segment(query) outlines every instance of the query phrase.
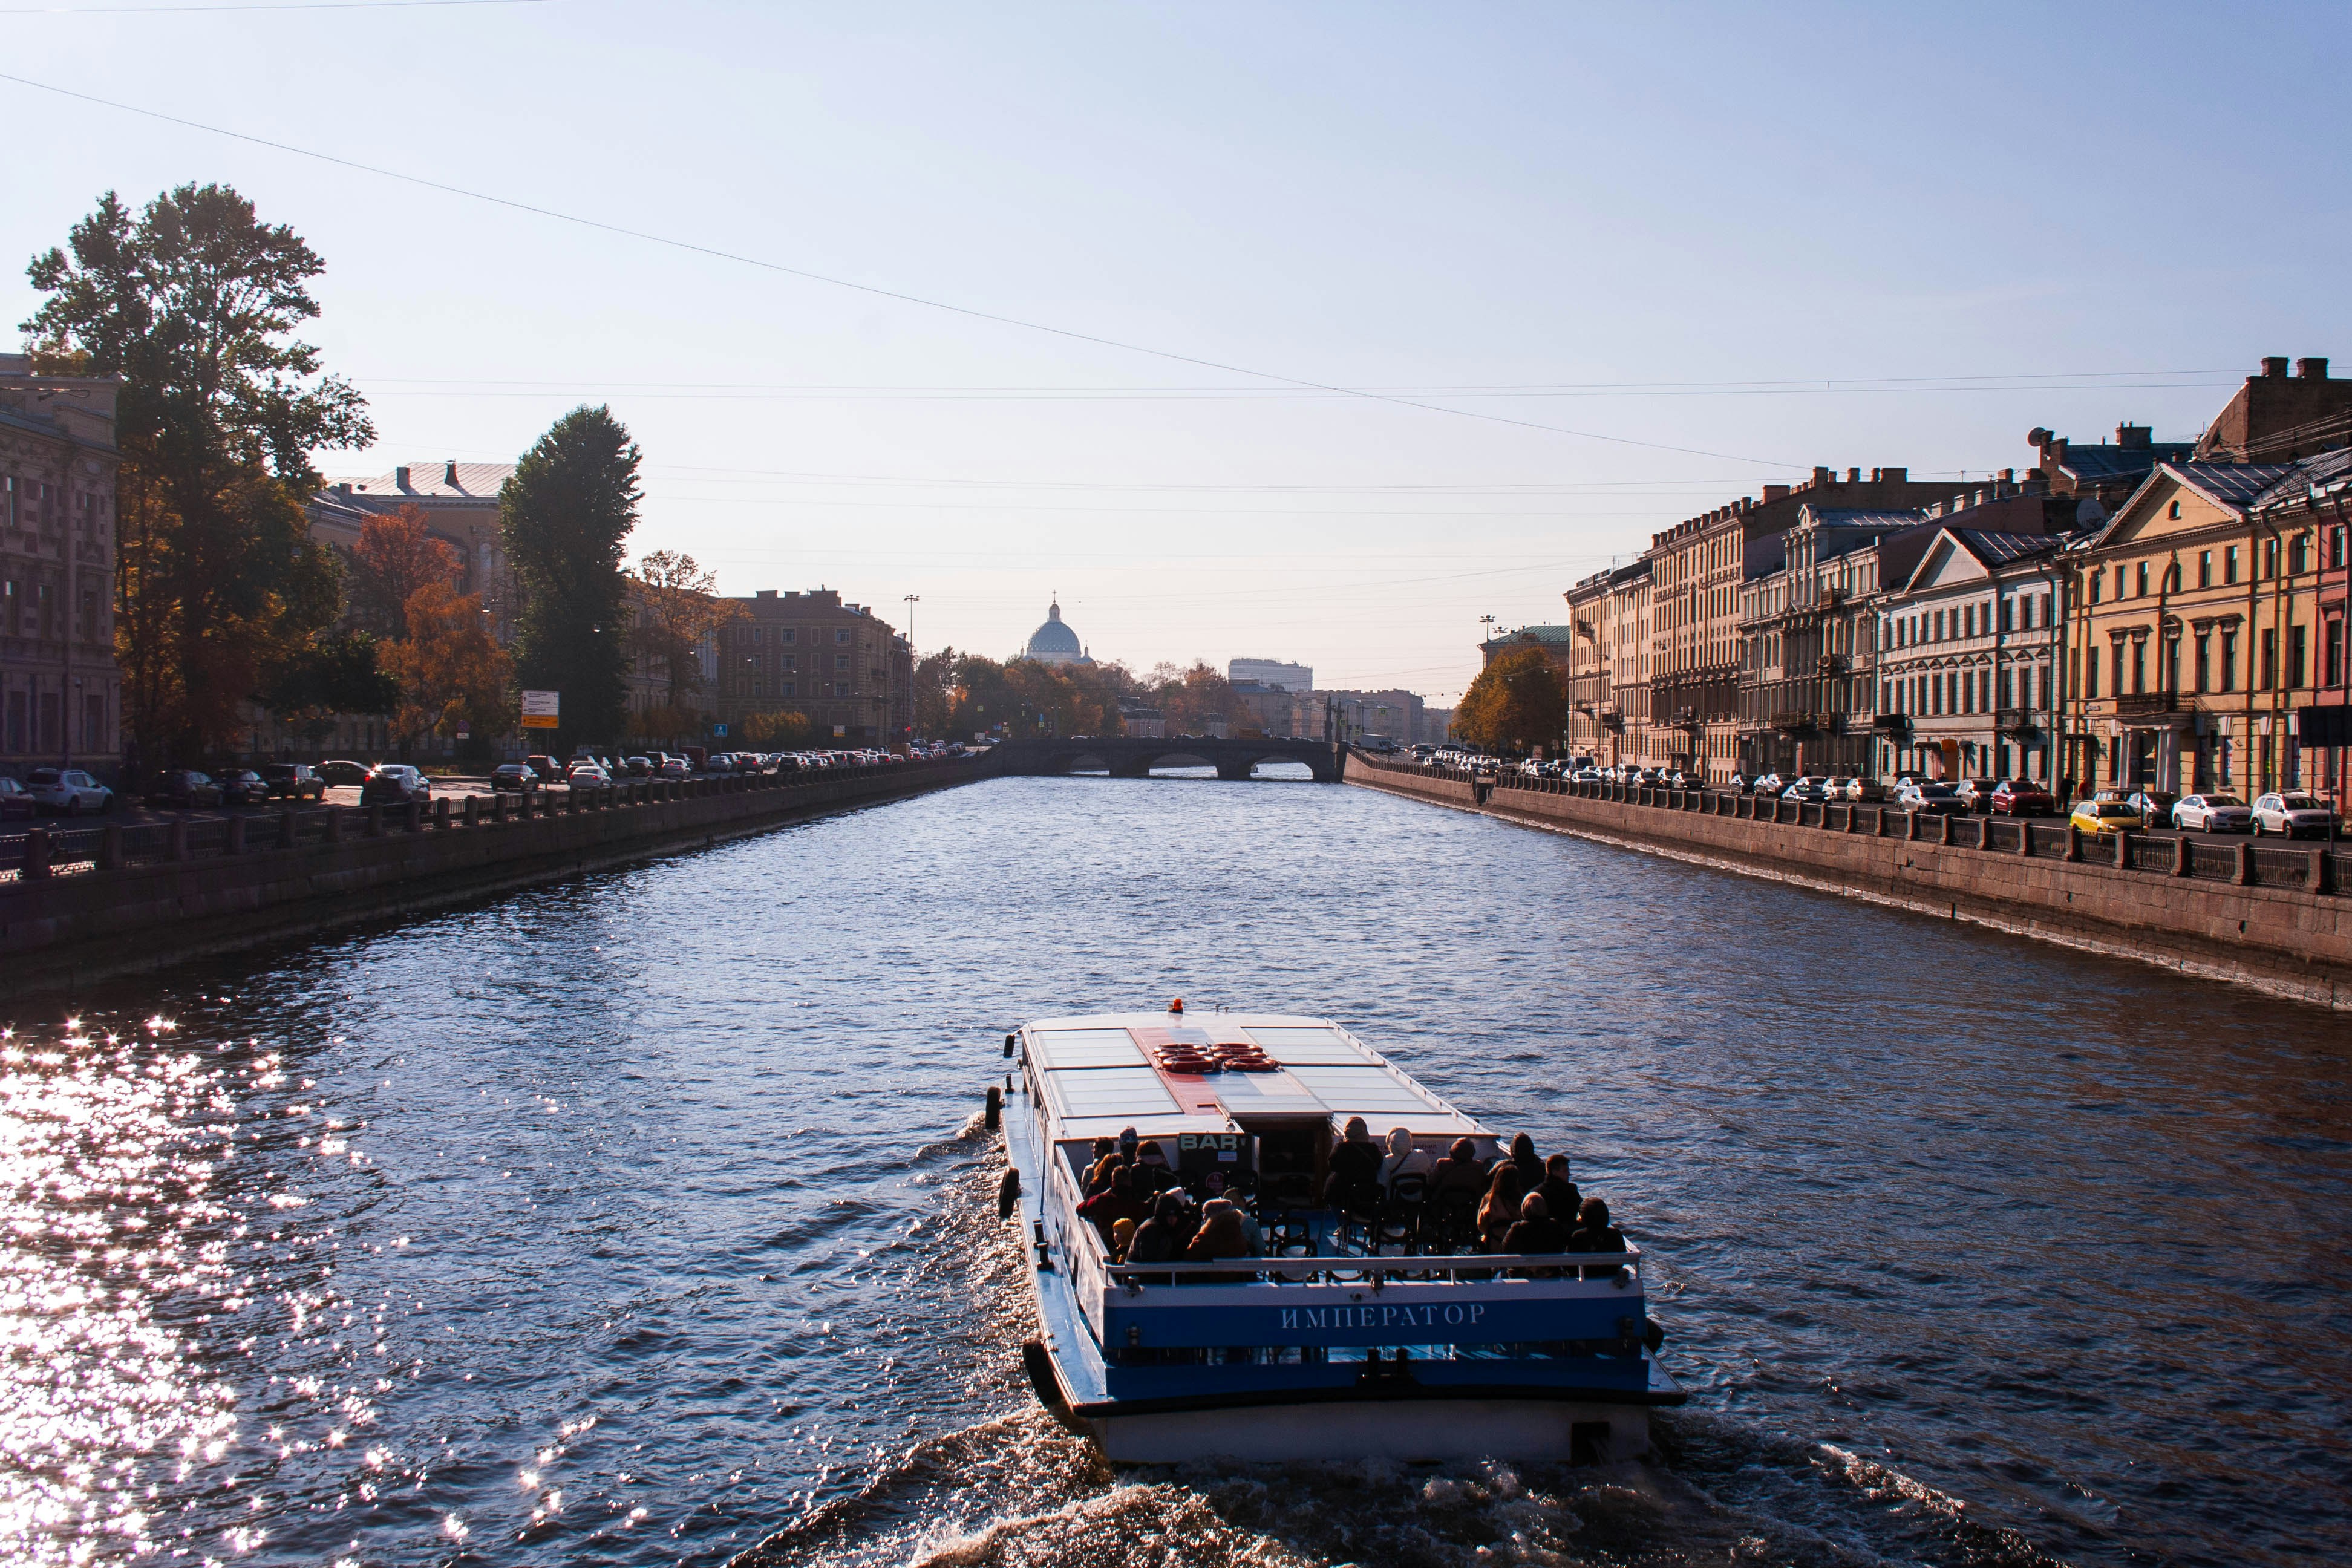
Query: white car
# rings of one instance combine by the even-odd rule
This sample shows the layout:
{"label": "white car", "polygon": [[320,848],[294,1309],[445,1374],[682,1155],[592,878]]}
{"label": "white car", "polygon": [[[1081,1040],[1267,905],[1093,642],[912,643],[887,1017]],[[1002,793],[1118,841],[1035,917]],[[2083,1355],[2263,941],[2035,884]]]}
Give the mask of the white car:
{"label": "white car", "polygon": [[2280,792],[2259,796],[2252,809],[2252,832],[2256,836],[2277,834],[2287,837],[2327,837],[2332,830],[2340,833],[2340,822],[2325,802],[2301,792]]}
{"label": "white car", "polygon": [[42,768],[32,771],[25,782],[37,809],[59,812],[69,816],[111,809],[112,792],[85,772],[71,769]]}
{"label": "white car", "polygon": [[2172,826],[2182,831],[2194,830],[2208,832],[2247,832],[2252,825],[2252,809],[2240,798],[2225,793],[2187,795],[2172,807],[2171,816]]}

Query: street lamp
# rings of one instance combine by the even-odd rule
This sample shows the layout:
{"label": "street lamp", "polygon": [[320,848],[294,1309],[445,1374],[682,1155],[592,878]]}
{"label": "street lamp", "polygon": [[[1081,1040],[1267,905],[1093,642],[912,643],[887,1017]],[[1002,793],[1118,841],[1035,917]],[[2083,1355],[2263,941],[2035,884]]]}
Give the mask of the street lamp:
{"label": "street lamp", "polygon": [[919,600],[919,595],[911,593],[903,596],[903,601],[908,605],[908,639],[910,652],[914,649],[915,644],[914,624],[915,615],[913,607]]}

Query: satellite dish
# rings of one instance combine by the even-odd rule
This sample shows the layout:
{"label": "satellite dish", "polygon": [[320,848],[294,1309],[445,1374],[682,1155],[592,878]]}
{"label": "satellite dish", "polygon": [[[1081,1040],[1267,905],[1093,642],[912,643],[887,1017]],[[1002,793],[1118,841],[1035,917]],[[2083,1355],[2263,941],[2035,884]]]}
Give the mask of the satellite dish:
{"label": "satellite dish", "polygon": [[2029,432],[2026,438],[2029,445],[2038,448],[2045,446],[2054,438],[2053,433],[2045,427],[2036,426]]}
{"label": "satellite dish", "polygon": [[2107,517],[2107,512],[2100,501],[2093,498],[2082,500],[2076,508],[2075,520],[2079,526],[2091,526],[2104,522]]}

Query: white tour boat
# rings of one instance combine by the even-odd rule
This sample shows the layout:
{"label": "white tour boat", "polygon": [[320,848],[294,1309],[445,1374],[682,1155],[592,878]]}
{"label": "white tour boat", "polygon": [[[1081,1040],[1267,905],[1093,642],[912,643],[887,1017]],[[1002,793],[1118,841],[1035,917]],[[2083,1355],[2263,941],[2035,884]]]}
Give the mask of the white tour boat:
{"label": "white tour boat", "polygon": [[[1487,1255],[1454,1200],[1443,1213],[1412,1181],[1361,1202],[1323,1203],[1329,1154],[1350,1118],[1362,1118],[1377,1141],[1401,1127],[1434,1161],[1467,1137],[1483,1161],[1504,1156],[1495,1136],[1327,1018],[1227,1013],[1185,1016],[1178,1004],[1170,1012],[1046,1018],[1005,1037],[1005,1054],[1018,1062],[1002,1088],[1009,1161],[999,1207],[1023,1229],[1044,1337],[1024,1347],[1030,1377],[1046,1407],[1116,1460],[1497,1458],[1605,1462],[1647,1450],[1650,1408],[1684,1398],[1654,1356],[1662,1334],[1646,1316],[1641,1251]],[[1129,1130],[1160,1145],[1177,1182],[1199,1194],[1217,1180],[1255,1218],[1264,1252],[1214,1262],[1113,1263],[1104,1235],[1077,1213],[1096,1141]]]}

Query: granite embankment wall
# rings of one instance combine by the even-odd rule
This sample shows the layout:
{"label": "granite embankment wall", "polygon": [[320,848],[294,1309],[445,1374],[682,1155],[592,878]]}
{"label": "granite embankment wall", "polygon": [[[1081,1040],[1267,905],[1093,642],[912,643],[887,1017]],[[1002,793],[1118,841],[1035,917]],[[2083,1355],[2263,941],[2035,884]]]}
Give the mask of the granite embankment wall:
{"label": "granite embankment wall", "polygon": [[339,925],[426,911],[499,891],[772,829],[802,818],[935,791],[996,774],[986,760],[955,758],[801,775],[750,775],[646,783],[521,796],[442,798],[426,807],[313,808],[197,822],[74,828],[29,836],[16,879],[0,883],[0,995],[72,990],[103,978],[280,941],[304,939]]}
{"label": "granite embankment wall", "polygon": [[2352,856],[2314,846],[2281,847],[2148,835],[2101,842],[2056,825],[1921,816],[1881,805],[1805,805],[1725,795],[1537,781],[1492,783],[1459,773],[1394,765],[1351,752],[1346,782],[1717,868],[1795,884],[2101,952],[2126,956],[2338,1009],[2352,1009],[2352,892],[2339,895]]}

